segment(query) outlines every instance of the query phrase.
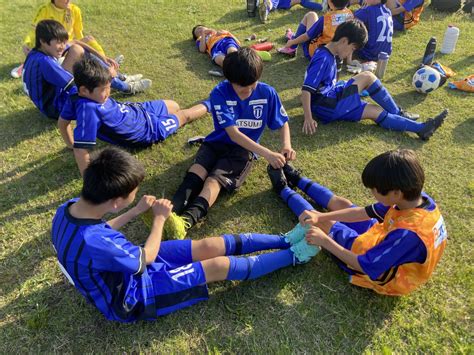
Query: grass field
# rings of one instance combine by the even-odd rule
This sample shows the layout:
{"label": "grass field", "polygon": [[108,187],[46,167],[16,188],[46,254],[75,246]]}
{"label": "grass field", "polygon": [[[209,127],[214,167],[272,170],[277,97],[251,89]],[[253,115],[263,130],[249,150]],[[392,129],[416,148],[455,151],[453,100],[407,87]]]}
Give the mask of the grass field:
{"label": "grass field", "polygon": [[[58,268],[50,241],[51,220],[58,205],[80,192],[81,181],[71,151],[65,149],[54,123],[42,117],[22,92],[20,80],[10,79],[9,70],[23,58],[19,46],[37,7],[44,1],[32,0],[0,1],[1,14],[0,78],[0,353],[72,352],[251,353],[329,352],[334,353],[389,352],[473,353],[472,329],[473,259],[474,131],[473,96],[443,87],[428,96],[415,93],[411,86],[411,77],[429,39],[433,34],[441,41],[446,25],[453,23],[459,26],[461,35],[455,54],[436,57],[444,64],[453,68],[460,79],[474,72],[474,18],[461,14],[446,15],[427,10],[420,25],[410,32],[396,35],[385,83],[404,108],[421,113],[424,119],[447,107],[451,110],[448,120],[429,142],[422,142],[412,135],[386,131],[372,124],[338,123],[319,127],[316,136],[309,137],[302,134],[302,112],[299,95],[307,60],[301,57],[289,60],[275,54],[272,62],[266,64],[262,80],[277,88],[291,119],[292,143],[299,156],[295,164],[307,175],[362,205],[373,201],[360,182],[360,173],[370,158],[386,150],[401,147],[415,149],[426,170],[426,191],[438,201],[447,223],[449,234],[448,246],[431,282],[408,297],[388,298],[349,285],[346,276],[324,252],[306,265],[285,269],[258,280],[243,283],[223,282],[210,286],[211,300],[152,322],[125,325],[108,322],[67,283]],[[242,39],[255,32],[282,45],[284,28],[295,26],[305,12],[302,8],[272,14],[267,26],[247,17],[244,1],[122,0],[108,1],[76,0],[82,9],[86,32],[97,37],[111,56],[125,54],[124,72],[145,74],[154,81],[150,92],[130,98],[139,101],[160,98],[172,98],[185,107],[205,97],[219,81],[206,73],[212,66],[206,56],[199,54],[190,39],[191,27],[199,23],[231,30]],[[197,239],[212,235],[252,231],[275,233],[288,231],[297,220],[272,190],[265,171],[266,163],[261,158],[239,193],[220,197],[204,223],[190,231],[189,236]],[[186,127],[165,142],[135,153],[146,166],[147,175],[140,192],[171,198],[198,148],[186,146],[186,138],[212,130],[212,118],[207,117]],[[124,229],[126,235],[137,244],[143,242],[148,231],[139,218]],[[262,143],[278,150],[278,136],[267,131]]]}

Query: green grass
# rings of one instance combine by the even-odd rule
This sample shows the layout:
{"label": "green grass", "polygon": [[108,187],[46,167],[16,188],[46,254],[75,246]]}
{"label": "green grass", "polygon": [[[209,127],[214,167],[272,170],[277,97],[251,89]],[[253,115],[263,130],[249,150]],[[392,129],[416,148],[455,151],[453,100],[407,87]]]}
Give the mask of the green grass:
{"label": "green grass", "polygon": [[[22,93],[20,81],[9,78],[9,70],[23,58],[19,46],[37,7],[42,1],[0,0],[2,12],[0,58],[0,271],[0,353],[23,352],[162,352],[254,353],[325,352],[342,353],[389,352],[473,353],[472,325],[473,203],[474,130],[473,95],[441,88],[428,96],[418,95],[411,87],[411,77],[429,39],[433,34],[441,41],[446,26],[453,22],[461,28],[461,36],[455,54],[437,57],[443,64],[453,67],[460,79],[474,72],[473,46],[474,30],[472,17],[463,14],[443,15],[427,10],[420,25],[408,33],[396,35],[385,83],[403,107],[429,117],[448,107],[450,111],[449,119],[430,141],[425,144],[411,135],[386,131],[372,124],[338,123],[319,127],[317,134],[311,137],[302,135],[302,112],[299,95],[307,61],[300,57],[290,61],[275,54],[272,62],[265,65],[263,80],[277,89],[291,117],[292,143],[299,155],[295,165],[307,175],[362,205],[373,201],[360,182],[360,172],[371,157],[389,149],[404,147],[416,150],[426,170],[426,190],[438,201],[447,222],[449,237],[447,249],[431,281],[408,297],[390,298],[348,285],[346,276],[325,253],[321,253],[309,264],[279,271],[261,279],[244,283],[224,282],[210,286],[211,300],[152,322],[125,325],[108,322],[66,283],[57,266],[49,235],[51,220],[58,205],[80,192],[81,181],[71,153],[65,149],[53,122],[45,120]],[[124,72],[142,72],[153,80],[153,88],[147,93],[130,99],[141,101],[160,98],[172,98],[185,107],[205,97],[219,81],[206,74],[212,67],[207,57],[199,54],[190,39],[190,29],[197,22],[231,30],[240,38],[256,33],[282,45],[284,29],[295,25],[305,12],[300,8],[271,15],[271,22],[265,26],[247,17],[243,1],[168,0],[154,1],[103,1],[77,0],[82,9],[87,33],[96,36],[111,56],[122,52],[125,56]],[[265,170],[266,163],[261,159],[238,194],[221,196],[206,221],[188,234],[192,238],[248,231],[276,233],[289,230],[297,221],[290,211],[271,190]],[[171,197],[197,149],[186,146],[187,137],[208,132],[213,128],[210,116],[186,127],[165,142],[134,154],[146,165],[147,175],[140,192]],[[123,230],[137,244],[145,240],[148,231],[138,218]],[[278,136],[267,131],[262,144],[278,149]]]}

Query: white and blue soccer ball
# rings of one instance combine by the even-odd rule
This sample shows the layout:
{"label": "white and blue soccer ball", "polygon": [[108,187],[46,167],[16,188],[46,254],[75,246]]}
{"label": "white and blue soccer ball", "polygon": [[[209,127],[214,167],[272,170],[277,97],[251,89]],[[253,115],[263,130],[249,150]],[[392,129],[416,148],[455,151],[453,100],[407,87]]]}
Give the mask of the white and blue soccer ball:
{"label": "white and blue soccer ball", "polygon": [[415,72],[412,83],[414,87],[418,92],[426,94],[431,92],[438,88],[440,85],[441,80],[441,76],[439,72],[433,68],[429,66],[424,66]]}

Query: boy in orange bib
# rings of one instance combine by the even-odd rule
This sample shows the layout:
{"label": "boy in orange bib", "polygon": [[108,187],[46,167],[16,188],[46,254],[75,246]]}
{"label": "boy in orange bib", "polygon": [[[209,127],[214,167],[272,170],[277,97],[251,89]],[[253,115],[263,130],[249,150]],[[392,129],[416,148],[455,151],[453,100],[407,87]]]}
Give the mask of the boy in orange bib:
{"label": "boy in orange bib", "polygon": [[[283,187],[280,194],[291,208],[299,217],[300,223],[312,225],[305,237],[308,243],[325,249],[334,256],[343,270],[350,274],[350,282],[355,285],[371,289],[380,294],[396,296],[408,294],[426,282],[431,276],[446,246],[447,234],[444,220],[434,200],[422,191],[424,180],[424,172],[413,150],[400,149],[386,152],[372,159],[365,168],[362,174],[362,183],[369,189],[378,202],[366,207],[357,207],[345,198],[337,196],[325,187],[303,177],[294,169],[288,165],[282,169],[282,179],[304,191],[320,205],[330,211],[326,213],[317,212],[304,198],[288,187]],[[270,175],[274,186],[278,186],[275,172]],[[285,188],[290,192],[285,195]]]}

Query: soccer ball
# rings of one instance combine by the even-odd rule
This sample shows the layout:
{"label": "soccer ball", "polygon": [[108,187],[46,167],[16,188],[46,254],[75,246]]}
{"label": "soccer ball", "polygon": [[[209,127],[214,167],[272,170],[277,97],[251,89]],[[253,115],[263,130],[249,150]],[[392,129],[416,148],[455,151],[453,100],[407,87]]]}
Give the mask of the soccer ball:
{"label": "soccer ball", "polygon": [[436,89],[440,86],[441,76],[439,72],[433,68],[428,66],[424,66],[415,72],[412,83],[414,87],[418,92],[427,94]]}

